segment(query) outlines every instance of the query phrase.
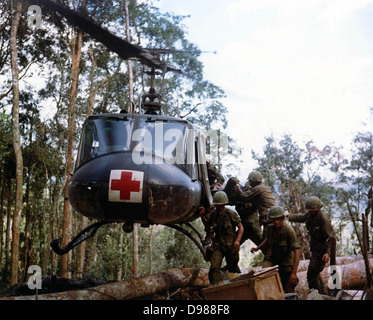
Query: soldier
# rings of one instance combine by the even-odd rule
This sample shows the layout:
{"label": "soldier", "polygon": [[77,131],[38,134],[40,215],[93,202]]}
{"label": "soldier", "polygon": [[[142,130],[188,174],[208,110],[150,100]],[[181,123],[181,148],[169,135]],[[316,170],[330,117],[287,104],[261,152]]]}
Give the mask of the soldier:
{"label": "soldier", "polygon": [[268,232],[267,236],[259,246],[251,249],[251,253],[257,251],[263,247],[268,246],[268,252],[263,263],[264,268],[275,265],[279,265],[279,272],[283,288],[286,293],[295,292],[295,287],[298,283],[297,272],[300,256],[300,247],[293,227],[288,223],[284,221],[284,210],[278,206],[273,206],[269,211],[268,216],[269,220],[273,223],[268,226]]}
{"label": "soldier", "polygon": [[[239,258],[240,241],[243,233],[243,227],[240,219],[237,213],[230,209],[224,207],[228,202],[228,197],[224,191],[217,191],[213,198],[213,203],[216,209],[211,214],[207,221],[206,227],[207,235],[206,241],[213,237],[212,248],[213,252],[210,260],[211,264],[209,274],[209,280],[211,284],[216,284],[221,281],[220,268],[223,258],[225,257],[227,263],[228,271],[237,273],[241,272],[238,266]],[[205,211],[202,206],[199,211]],[[236,228],[238,228],[238,232],[236,232]]]}
{"label": "soldier", "polygon": [[289,221],[296,222],[305,222],[310,236],[310,248],[312,256],[311,257],[307,273],[307,280],[310,289],[313,288],[318,290],[320,294],[328,294],[324,283],[321,277],[320,273],[329,261],[330,257],[331,242],[335,239],[334,231],[330,222],[321,211],[322,205],[320,199],[312,195],[306,202],[307,213],[303,214],[289,214],[288,217]]}
{"label": "soldier", "polygon": [[[262,183],[263,177],[261,173],[257,171],[252,171],[248,177],[248,184],[246,184],[247,191],[242,192],[237,183],[236,187],[238,192],[241,193],[240,198],[242,202],[241,208],[237,209],[242,218],[245,231],[241,241],[241,244],[249,238],[257,245],[263,240],[262,234],[267,234],[266,233],[269,222],[268,217],[268,210],[275,205],[275,200],[269,187]],[[261,226],[263,226],[263,233],[262,233]]]}
{"label": "soldier", "polygon": [[215,166],[211,164],[209,160],[207,160],[206,163],[207,164],[208,178],[211,190],[216,186],[221,187],[223,184],[225,180],[224,176],[217,170]]}

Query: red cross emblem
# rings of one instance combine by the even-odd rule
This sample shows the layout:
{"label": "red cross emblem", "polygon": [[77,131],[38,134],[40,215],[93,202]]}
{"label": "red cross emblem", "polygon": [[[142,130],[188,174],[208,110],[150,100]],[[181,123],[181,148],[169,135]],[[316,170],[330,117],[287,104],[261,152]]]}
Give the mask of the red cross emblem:
{"label": "red cross emblem", "polygon": [[112,170],[110,175],[109,190],[109,201],[116,202],[142,202],[143,177],[144,173],[143,172],[127,170]]}

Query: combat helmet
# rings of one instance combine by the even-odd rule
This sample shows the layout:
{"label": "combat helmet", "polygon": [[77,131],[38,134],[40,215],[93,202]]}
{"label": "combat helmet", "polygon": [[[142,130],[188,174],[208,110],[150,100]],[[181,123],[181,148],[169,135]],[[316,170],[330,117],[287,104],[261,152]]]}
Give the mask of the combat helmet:
{"label": "combat helmet", "polygon": [[317,197],[315,196],[310,196],[306,202],[306,209],[312,210],[316,210],[322,208],[323,204],[322,206],[321,200]]}
{"label": "combat helmet", "polygon": [[278,206],[275,206],[271,207],[268,214],[268,218],[271,219],[275,219],[284,217],[284,211],[282,207]]}
{"label": "combat helmet", "polygon": [[257,182],[262,182],[263,177],[261,173],[257,171],[254,171],[250,173],[248,177],[249,180]]}
{"label": "combat helmet", "polygon": [[229,203],[228,197],[226,193],[223,191],[219,191],[215,193],[213,197],[213,204],[216,205],[224,205]]}

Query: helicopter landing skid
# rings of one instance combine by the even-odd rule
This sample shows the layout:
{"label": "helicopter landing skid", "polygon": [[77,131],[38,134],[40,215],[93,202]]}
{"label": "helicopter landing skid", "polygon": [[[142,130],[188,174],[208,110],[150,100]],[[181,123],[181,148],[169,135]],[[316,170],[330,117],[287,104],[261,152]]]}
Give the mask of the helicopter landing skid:
{"label": "helicopter landing skid", "polygon": [[181,232],[184,234],[194,242],[197,246],[205,259],[206,261],[206,250],[204,246],[202,245],[203,237],[202,235],[195,226],[194,227],[191,223],[187,222],[188,223],[183,223],[192,229],[198,236],[200,240],[200,242],[188,231],[181,226],[177,225],[166,224],[165,226],[172,228]]}
{"label": "helicopter landing skid", "polygon": [[67,253],[82,242],[92,237],[97,231],[100,227],[111,222],[107,221],[99,221],[89,226],[83,230],[76,236],[65,246],[61,248],[59,245],[60,240],[56,239],[51,241],[50,245],[52,249],[55,253],[59,255],[63,255]]}

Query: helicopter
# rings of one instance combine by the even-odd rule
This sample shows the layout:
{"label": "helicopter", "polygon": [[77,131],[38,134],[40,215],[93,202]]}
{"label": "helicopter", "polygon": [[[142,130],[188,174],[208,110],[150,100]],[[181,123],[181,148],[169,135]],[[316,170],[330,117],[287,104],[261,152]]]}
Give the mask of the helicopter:
{"label": "helicopter", "polygon": [[[200,129],[185,119],[162,115],[159,97],[154,88],[154,81],[157,69],[181,73],[183,71],[171,67],[162,62],[150,51],[116,36],[79,14],[62,5],[50,0],[34,0],[33,2],[42,6],[46,6],[64,16],[70,24],[78,27],[119,55],[123,59],[136,59],[150,68],[151,83],[149,92],[140,99],[140,113],[132,113],[122,110],[118,113],[108,113],[88,116],[83,125],[74,171],[68,185],[68,200],[75,211],[87,217],[98,220],[80,232],[65,246],[61,248],[58,239],[51,241],[50,246],[57,255],[64,255],[81,243],[94,235],[101,226],[110,223],[122,223],[122,229],[126,232],[133,232],[134,222],[144,227],[152,225],[164,225],[175,229],[183,233],[195,243],[206,259],[206,250],[203,244],[203,236],[191,222],[199,218],[199,206],[212,207],[212,193],[209,182],[206,154],[207,135]],[[188,226],[196,234],[197,238],[187,229],[183,227]]]}

